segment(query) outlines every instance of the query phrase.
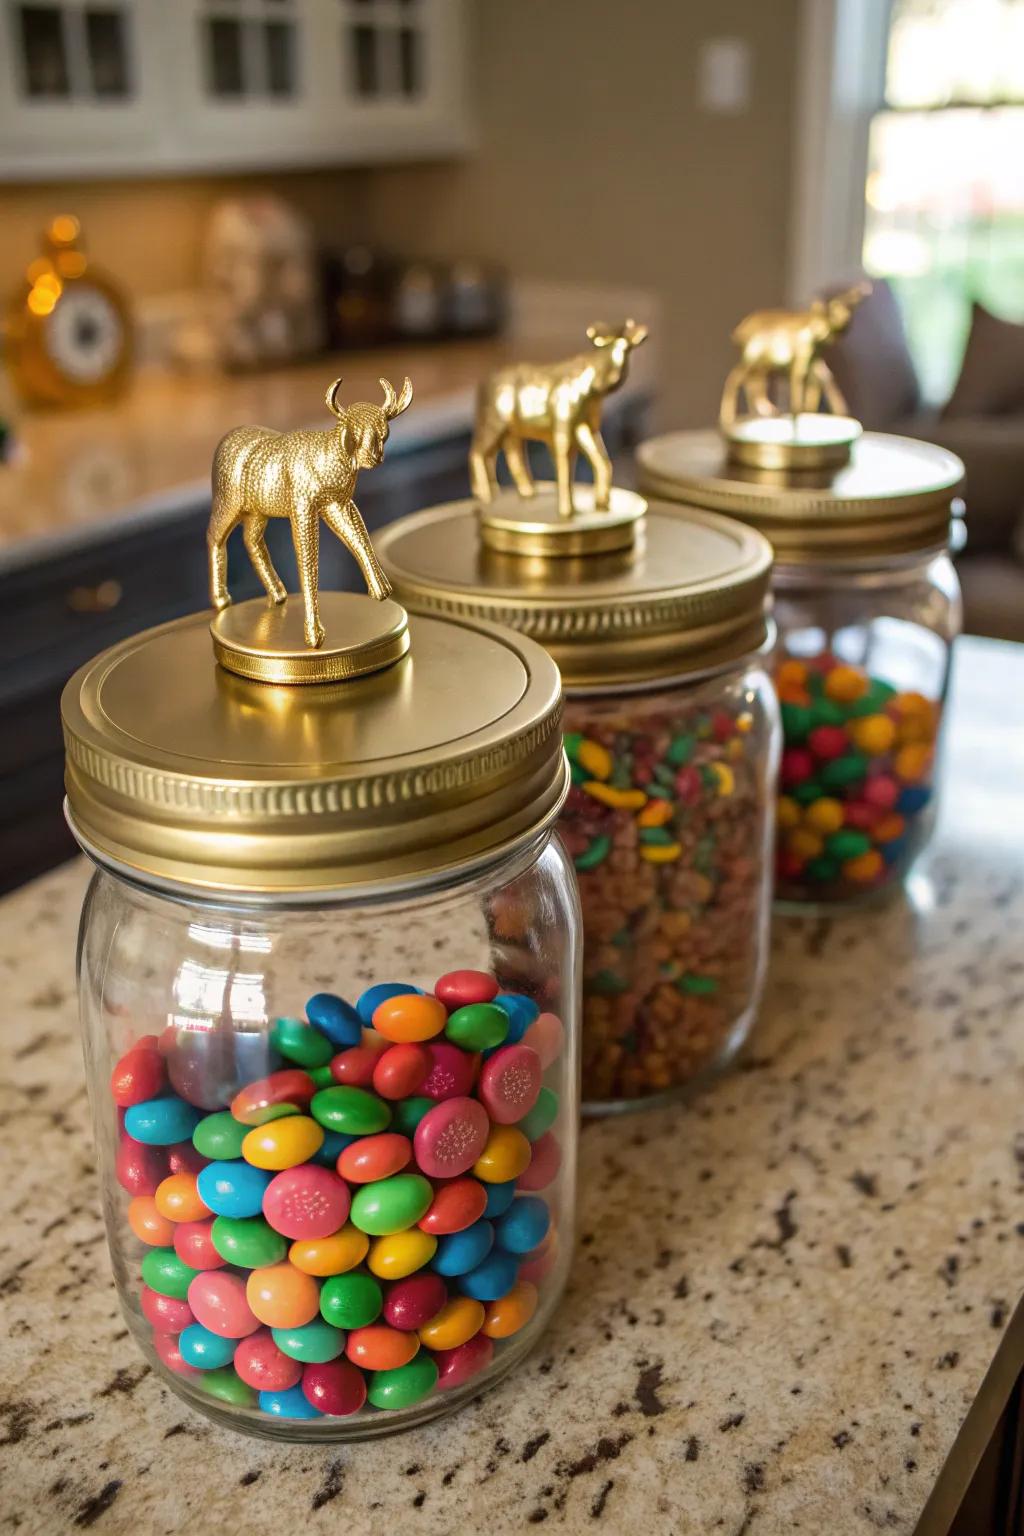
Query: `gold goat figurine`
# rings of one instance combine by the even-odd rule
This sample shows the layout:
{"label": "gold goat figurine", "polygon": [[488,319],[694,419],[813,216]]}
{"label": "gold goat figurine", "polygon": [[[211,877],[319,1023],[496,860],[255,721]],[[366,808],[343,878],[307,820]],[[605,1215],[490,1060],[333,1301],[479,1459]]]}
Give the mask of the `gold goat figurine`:
{"label": "gold goat figurine", "polygon": [[767,310],[750,313],[733,331],[732,340],[741,348],[741,357],[726,379],[720,407],[720,423],[725,429],[736,423],[741,389],[745,394],[749,414],[769,416],[779,413],[768,388],[772,375],[784,375],[788,381],[788,413],[794,416],[819,409],[823,393],[833,414],[848,415],[848,407],[829,368],[817,352],[849,328],[855,308],[871,292],[871,285],[865,281],[829,299],[815,299],[805,311]]}
{"label": "gold goat figurine", "polygon": [[389,382],[382,379],[384,406],[361,401],[345,407],[337,402],[340,377],[329,386],[324,399],[337,424],[326,430],[276,431],[256,426],[235,428],[222,439],[214,456],[212,476],[212,511],[207,534],[211,604],[219,611],[232,602],[226,586],[226,540],[241,523],[246,550],[268,596],[277,604],[288,595],[271,561],[264,533],[271,517],[289,518],[304,606],[304,630],[307,646],[317,649],[325,640],[318,607],[319,522],[321,518],[354,556],[371,595],[381,601],[392,589],[376,558],[363,518],[352,499],[359,470],[380,465],[392,420],[408,408],[414,391],[407,376],[398,396]]}
{"label": "gold goat figurine", "polygon": [[569,519],[573,513],[573,470],[576,454],[581,451],[593,468],[596,510],[609,509],[613,468],[599,428],[602,398],[618,387],[625,377],[630,351],[644,341],[648,329],[628,319],[618,330],[594,324],[586,331],[594,350],[551,365],[515,364],[495,371],[480,384],[470,462],[472,493],[479,502],[490,504],[497,490],[497,456],[502,449],[515,486],[522,498],[536,494],[524,449],[525,440],[540,441],[549,447],[556,467],[558,515]]}

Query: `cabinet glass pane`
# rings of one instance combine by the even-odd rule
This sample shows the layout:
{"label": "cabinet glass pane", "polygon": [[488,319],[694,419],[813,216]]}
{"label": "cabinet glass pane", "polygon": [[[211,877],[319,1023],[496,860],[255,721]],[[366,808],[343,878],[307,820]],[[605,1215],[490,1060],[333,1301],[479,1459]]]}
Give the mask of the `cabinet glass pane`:
{"label": "cabinet glass pane", "polygon": [[208,88],[210,94],[219,97],[232,97],[244,94],[242,30],[240,22],[229,18],[210,18],[204,21],[205,41],[205,54]]}
{"label": "cabinet glass pane", "polygon": [[96,9],[85,12],[85,32],[92,93],[100,98],[123,98],[130,94],[126,39],[126,21],[122,11]]}
{"label": "cabinet glass pane", "polygon": [[268,93],[273,96],[293,96],[296,90],[295,69],[294,27],[288,22],[273,21],[264,24],[263,33],[265,60],[265,76]]}
{"label": "cabinet glass pane", "polygon": [[30,97],[68,97],[71,92],[62,11],[57,5],[18,5],[16,9],[20,47],[23,92]]}
{"label": "cabinet glass pane", "polygon": [[399,29],[398,37],[399,47],[399,76],[401,93],[408,98],[419,95],[423,89],[422,48],[422,38],[419,32],[410,26],[404,26]]}
{"label": "cabinet glass pane", "polygon": [[378,34],[373,26],[358,24],[350,28],[350,35],[352,48],[353,82],[356,93],[363,97],[376,96],[380,92],[378,50]]}

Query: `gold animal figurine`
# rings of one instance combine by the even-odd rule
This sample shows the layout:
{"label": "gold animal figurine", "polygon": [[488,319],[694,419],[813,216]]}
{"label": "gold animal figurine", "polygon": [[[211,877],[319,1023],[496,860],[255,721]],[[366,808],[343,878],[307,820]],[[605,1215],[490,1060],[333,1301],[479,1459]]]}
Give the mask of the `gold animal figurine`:
{"label": "gold animal figurine", "polygon": [[819,410],[823,393],[834,415],[848,415],[848,407],[826,363],[816,353],[848,328],[857,305],[872,291],[870,283],[860,283],[830,299],[815,299],[805,311],[768,310],[751,313],[733,330],[732,339],[741,349],[741,358],[726,378],[720,409],[720,424],[726,428],[736,424],[740,391],[745,393],[749,412],[763,417],[778,414],[769,394],[769,381],[772,374],[785,374],[788,379],[788,403],[790,415]]}
{"label": "gold animal figurine", "polygon": [[618,330],[595,324],[586,331],[595,351],[547,365],[518,364],[497,370],[484,381],[479,389],[474,436],[470,453],[470,472],[473,495],[479,502],[490,503],[497,490],[497,456],[502,449],[516,488],[523,498],[536,494],[523,446],[525,440],[541,441],[550,448],[556,468],[558,514],[565,519],[573,515],[573,466],[577,452],[582,452],[592,466],[595,486],[594,505],[597,510],[609,509],[613,468],[600,431],[601,400],[624,381],[630,351],[644,341],[648,329],[628,319]]}
{"label": "gold animal figurine", "polygon": [[384,406],[362,401],[343,408],[336,400],[342,380],[337,378],[326,391],[325,403],[338,421],[328,430],[298,430],[284,433],[256,426],[235,428],[222,439],[214,456],[212,476],[212,511],[207,534],[211,604],[219,611],[232,602],[226,586],[226,541],[232,530],[242,523],[245,546],[256,572],[273,602],[282,603],[288,594],[271,561],[265,538],[266,523],[274,516],[290,519],[304,609],[304,630],[307,646],[317,649],[325,640],[318,607],[319,526],[320,517],[353,555],[373,597],[383,601],[392,589],[375,556],[363,518],[352,499],[359,470],[375,468],[382,461],[390,421],[406,410],[413,396],[411,380],[406,376],[400,394],[383,378]]}

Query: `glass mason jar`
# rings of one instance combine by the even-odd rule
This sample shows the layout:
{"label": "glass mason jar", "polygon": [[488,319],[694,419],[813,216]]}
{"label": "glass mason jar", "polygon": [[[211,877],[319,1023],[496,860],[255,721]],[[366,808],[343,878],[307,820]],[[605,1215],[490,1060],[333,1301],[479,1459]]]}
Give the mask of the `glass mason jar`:
{"label": "glass mason jar", "polygon": [[776,897],[783,906],[835,908],[876,899],[899,886],[930,834],[935,812],[936,760],[953,641],[962,624],[959,585],[948,551],[951,514],[964,469],[954,454],[925,443],[867,432],[854,441],[849,461],[836,470],[761,470],[729,461],[718,433],[677,433],[642,444],[639,454],[644,485],[706,505],[725,508],[769,534],[775,547],[774,614],[780,632],[773,672],[781,706],[784,740],[778,812]]}
{"label": "glass mason jar", "polygon": [[[563,1291],[572,1252],[578,1103],[578,903],[572,866],[551,830],[566,791],[557,670],[539,646],[490,626],[418,617],[407,626],[412,647],[368,675],[335,684],[271,684],[236,677],[211,657],[207,615],[197,615],[128,640],[81,669],[64,692],[69,821],[96,866],[83,913],[79,949],[81,1010],[104,1210],[117,1289],[127,1323],[155,1372],[190,1404],[235,1429],[282,1439],[328,1442],[389,1433],[451,1411],[511,1371],[537,1340]],[[375,604],[345,593],[320,595],[327,633],[350,633]],[[268,623],[263,601],[227,611]]]}
{"label": "glass mason jar", "polygon": [[650,504],[619,491],[608,514],[581,514],[547,537],[572,539],[572,553],[536,552],[537,507],[502,497],[480,518],[475,502],[461,502],[423,512],[389,526],[380,537],[381,560],[403,600],[438,610],[493,617],[542,641],[561,668],[566,693],[565,740],[573,782],[558,828],[579,878],[584,930],[583,1019],[583,1110],[594,1113],[634,1108],[690,1092],[730,1059],[747,1037],[760,1002],[767,951],[773,818],[779,738],[777,705],[764,664],[769,636],[764,611],[771,554],[765,539],[719,516]]}

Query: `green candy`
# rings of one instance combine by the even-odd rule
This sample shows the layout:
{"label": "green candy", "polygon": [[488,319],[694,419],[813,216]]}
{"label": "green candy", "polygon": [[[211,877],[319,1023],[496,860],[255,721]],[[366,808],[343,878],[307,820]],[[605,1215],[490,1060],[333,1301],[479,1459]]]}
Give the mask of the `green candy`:
{"label": "green candy", "polygon": [[845,706],[848,718],[859,718],[883,712],[888,701],[895,695],[896,691],[892,686],[879,679],[872,679],[865,696]]}
{"label": "green candy", "polygon": [[375,1278],[366,1273],[353,1271],[325,1279],[320,1294],[320,1310],[324,1321],[339,1329],[350,1330],[371,1325],[379,1315],[383,1304],[383,1290]]}
{"label": "green candy", "polygon": [[372,1236],[387,1235],[403,1231],[417,1223],[429,1207],[433,1198],[433,1188],[422,1175],[401,1173],[390,1177],[376,1180],[359,1188],[352,1200],[350,1218],[353,1224],[362,1231]]}
{"label": "green candy", "polygon": [[209,1395],[233,1406],[255,1406],[257,1402],[257,1392],[240,1379],[232,1366],[204,1372],[199,1384]]}
{"label": "green candy", "polygon": [[820,781],[827,789],[843,788],[864,778],[867,772],[868,760],[863,754],[850,753],[826,763],[819,771]]}
{"label": "green candy", "polygon": [[190,1283],[200,1271],[189,1266],[180,1259],[174,1248],[150,1248],[144,1256],[141,1265],[142,1278],[149,1288],[161,1295],[181,1300],[186,1300]]}
{"label": "green candy", "polygon": [[216,1251],[227,1263],[251,1269],[264,1267],[281,1262],[287,1254],[288,1242],[261,1217],[233,1218],[221,1215],[215,1218],[210,1233],[212,1243]]}
{"label": "green candy", "polygon": [[570,760],[570,773],[572,782],[577,785],[581,785],[589,781],[591,777],[583,767],[573,760]]}
{"label": "green candy", "polygon": [[832,858],[841,862],[857,857],[870,849],[871,841],[868,835],[854,829],[843,829],[827,837],[825,844],[826,851]]}
{"label": "green candy", "polygon": [[317,1088],[324,1088],[332,1086],[335,1081],[330,1068],[330,1064],[306,1070],[313,1081]]}
{"label": "green candy", "polygon": [[363,1089],[346,1085],[338,1085],[318,1091],[311,1100],[310,1114],[326,1129],[358,1137],[377,1133],[387,1128],[391,1120],[391,1109],[382,1099]]}
{"label": "green candy", "polygon": [[326,1363],[338,1357],[343,1351],[345,1344],[345,1333],[319,1317],[301,1327],[272,1329],[272,1337],[278,1348],[288,1357],[307,1363]]}
{"label": "green candy", "polygon": [[529,1112],[517,1124],[517,1128],[532,1142],[537,1140],[548,1131],[555,1121],[559,1110],[559,1097],[555,1091],[546,1086],[542,1086],[537,1099]]}
{"label": "green candy", "polygon": [[590,992],[608,996],[621,994],[628,989],[628,983],[613,971],[603,968],[585,980],[585,989]]}
{"label": "green candy", "polygon": [[609,836],[602,834],[594,838],[586,850],[574,858],[574,865],[577,870],[586,872],[599,866],[610,853],[612,844]]}
{"label": "green candy", "polygon": [[677,840],[675,835],[663,827],[640,828],[639,835],[639,842],[646,844],[668,846],[673,845]]}
{"label": "green candy", "polygon": [[463,1048],[474,1052],[495,1047],[503,1042],[509,1030],[509,1016],[500,1006],[490,1003],[477,1003],[464,1006],[456,1010],[449,1016],[445,1030],[448,1039]]}
{"label": "green candy", "polygon": [[677,768],[688,763],[696,747],[696,738],[690,734],[685,733],[674,736],[666,753],[666,761]]}
{"label": "green candy", "polygon": [[798,743],[804,741],[812,728],[812,710],[806,706],[788,703],[782,703],[781,708],[781,716],[786,743]]}
{"label": "green candy", "polygon": [[563,742],[565,750],[570,759],[575,759],[584,738],[581,733],[573,732],[566,732],[563,736]]}
{"label": "green candy", "polygon": [[654,777],[661,784],[668,788],[673,788],[677,771],[667,764],[658,764],[654,770]]}
{"label": "green candy", "polygon": [[797,786],[790,793],[799,805],[807,805],[822,797],[824,790],[819,784],[811,779]]}
{"label": "green candy", "polygon": [[838,878],[839,872],[838,863],[833,859],[823,856],[808,861],[805,872],[808,879],[820,884],[830,884]]}
{"label": "green candy", "polygon": [[698,975],[690,973],[680,977],[676,984],[678,991],[688,995],[702,996],[713,995],[717,990],[719,984],[717,978]]}
{"label": "green candy", "polygon": [[404,1365],[395,1369],[375,1372],[371,1375],[367,1393],[368,1400],[374,1407],[384,1410],[396,1410],[411,1406],[425,1399],[436,1387],[439,1372],[436,1363],[428,1353],[422,1352]]}
{"label": "green candy", "polygon": [[335,1053],[335,1048],[325,1035],[306,1022],[290,1018],[279,1018],[271,1031],[270,1040],[273,1047],[285,1058],[301,1067],[314,1068],[326,1065]]}
{"label": "green candy", "polygon": [[227,1111],[221,1111],[206,1116],[197,1125],[193,1134],[193,1145],[200,1154],[212,1160],[228,1161],[242,1157],[242,1142],[252,1127],[239,1122]]}
{"label": "green candy", "polygon": [[428,1111],[435,1106],[435,1101],[424,1095],[408,1097],[393,1104],[393,1129],[397,1132],[411,1138],[420,1122]]}
{"label": "green candy", "polygon": [[816,699],[810,708],[811,729],[824,725],[842,725],[846,718],[846,709],[836,701],[824,696]]}

